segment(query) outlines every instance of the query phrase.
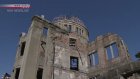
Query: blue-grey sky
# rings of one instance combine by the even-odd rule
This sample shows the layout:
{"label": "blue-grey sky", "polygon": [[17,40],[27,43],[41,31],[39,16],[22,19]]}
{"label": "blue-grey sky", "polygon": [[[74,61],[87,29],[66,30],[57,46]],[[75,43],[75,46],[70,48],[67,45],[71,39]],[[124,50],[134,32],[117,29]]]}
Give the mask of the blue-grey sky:
{"label": "blue-grey sky", "polygon": [[140,47],[139,43],[140,39],[140,0],[31,0],[0,0],[0,4],[13,4],[27,3],[31,5],[29,12],[18,12],[20,13],[14,12],[8,12],[4,9],[0,8],[0,76],[4,73],[6,72],[11,73],[13,68],[15,57],[16,51],[18,44],[19,38],[19,34],[22,32],[27,32],[28,29],[30,25],[32,16],[37,15],[45,15],[45,16],[48,20],[52,20],[55,17],[60,15],[75,16],[79,17],[85,24],[87,27],[89,31],[90,35],[90,41],[95,39],[98,35],[103,35],[109,32],[117,33],[118,34],[123,38],[129,49],[129,51],[134,61],[135,60],[136,60],[134,56],[139,50],[140,52]]}

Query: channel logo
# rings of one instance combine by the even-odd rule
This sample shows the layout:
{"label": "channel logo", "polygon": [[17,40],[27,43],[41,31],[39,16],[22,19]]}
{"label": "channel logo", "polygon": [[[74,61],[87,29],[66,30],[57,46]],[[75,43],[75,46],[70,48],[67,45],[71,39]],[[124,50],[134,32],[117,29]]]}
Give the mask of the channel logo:
{"label": "channel logo", "polygon": [[27,9],[31,8],[30,4],[0,4],[0,8],[15,9]]}

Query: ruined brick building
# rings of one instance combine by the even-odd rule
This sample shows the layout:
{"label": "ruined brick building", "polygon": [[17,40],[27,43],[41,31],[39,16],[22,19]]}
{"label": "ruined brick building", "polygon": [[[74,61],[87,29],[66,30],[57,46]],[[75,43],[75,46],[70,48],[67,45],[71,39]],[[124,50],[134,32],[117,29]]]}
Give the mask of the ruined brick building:
{"label": "ruined brick building", "polygon": [[82,21],[75,17],[64,17],[66,16],[56,18],[51,22],[50,22],[42,17],[38,16],[35,16],[32,18],[32,22],[27,34],[23,32],[20,36],[19,47],[18,45],[17,51],[16,58],[12,74],[11,75],[11,79],[140,79],[140,66],[139,61],[134,61],[136,62],[131,61],[131,59],[128,53],[128,50],[122,38],[116,34],[109,33],[105,35],[96,36],[98,37],[94,40],[95,41],[89,42],[89,33],[86,27],[83,23]]}

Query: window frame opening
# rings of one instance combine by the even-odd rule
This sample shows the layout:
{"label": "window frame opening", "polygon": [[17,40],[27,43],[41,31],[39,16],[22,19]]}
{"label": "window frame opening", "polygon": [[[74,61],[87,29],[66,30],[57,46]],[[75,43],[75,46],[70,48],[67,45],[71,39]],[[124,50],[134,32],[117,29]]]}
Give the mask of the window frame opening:
{"label": "window frame opening", "polygon": [[119,49],[116,42],[113,43],[105,47],[106,51],[107,60],[112,60],[110,59],[117,58],[119,55]]}
{"label": "window frame opening", "polygon": [[89,78],[90,79],[99,79],[100,75],[96,75],[96,76]]}
{"label": "window frame opening", "polygon": [[75,70],[78,71],[79,69],[79,62],[78,57],[72,56],[70,56],[70,68],[71,70]]}
{"label": "window frame opening", "polygon": [[99,64],[99,56],[97,51],[92,52],[91,54],[89,54],[90,66],[95,66]]}
{"label": "window frame opening", "polygon": [[78,35],[78,31],[79,31],[77,26],[76,28],[76,32]]}
{"label": "window frame opening", "polygon": [[76,39],[72,38],[69,38],[69,46],[75,47],[76,45]]}
{"label": "window frame opening", "polygon": [[68,25],[68,31],[69,33],[72,32],[72,25]]}
{"label": "window frame opening", "polygon": [[91,79],[98,79],[95,77],[91,77],[93,78],[88,78]]}
{"label": "window frame opening", "polygon": [[21,43],[20,54],[20,56],[23,56],[24,54],[26,43],[25,41]]}
{"label": "window frame opening", "polygon": [[47,36],[48,32],[48,28],[44,27],[43,30],[43,35]]}
{"label": "window frame opening", "polygon": [[38,68],[36,78],[38,79],[42,79],[43,73],[43,68]]}
{"label": "window frame opening", "polygon": [[75,30],[78,35],[83,35],[84,30],[82,28],[76,27],[76,30]]}
{"label": "window frame opening", "polygon": [[69,33],[72,32],[72,25],[68,24],[64,24],[64,26]]}
{"label": "window frame opening", "polygon": [[21,68],[16,68],[15,77],[15,79],[19,79],[20,69]]}

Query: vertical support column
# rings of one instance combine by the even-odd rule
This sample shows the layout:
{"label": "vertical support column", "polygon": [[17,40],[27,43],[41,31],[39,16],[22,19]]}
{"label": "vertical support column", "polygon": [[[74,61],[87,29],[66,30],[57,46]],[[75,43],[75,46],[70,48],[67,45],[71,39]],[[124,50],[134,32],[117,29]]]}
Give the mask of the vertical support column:
{"label": "vertical support column", "polygon": [[46,47],[45,50],[46,48],[45,55],[45,59],[44,68],[43,75],[43,79],[52,79],[54,71],[53,70],[54,65],[53,67],[54,61],[54,52],[55,54],[54,45],[54,32],[52,28],[48,28],[47,41]]}
{"label": "vertical support column", "polygon": [[131,59],[129,55],[129,53],[127,47],[122,39],[120,40],[121,44],[120,42],[120,48],[119,46],[121,58],[124,58],[121,60],[125,60],[124,59],[128,61]]}
{"label": "vertical support column", "polygon": [[115,57],[114,54],[112,46],[110,44],[110,48],[112,57],[110,58],[114,58]]}
{"label": "vertical support column", "polygon": [[36,79],[37,67],[37,59],[38,57],[39,49],[41,42],[40,44],[40,39],[42,34],[43,24],[42,25],[41,20],[35,17],[34,17],[32,21],[32,23],[27,35],[26,46],[25,45],[25,50],[22,63],[21,70],[19,76],[19,78],[17,79]]}
{"label": "vertical support column", "polygon": [[97,41],[96,45],[97,43],[97,48],[99,59],[99,65],[100,63],[102,67],[104,67],[106,62],[106,54],[104,49],[103,40],[103,36],[98,36],[96,40]]}
{"label": "vertical support column", "polygon": [[93,65],[95,66],[96,65],[95,60],[95,56],[96,55],[92,54],[93,60]]}
{"label": "vertical support column", "polygon": [[105,51],[106,59],[108,59],[108,57],[107,48]]}

